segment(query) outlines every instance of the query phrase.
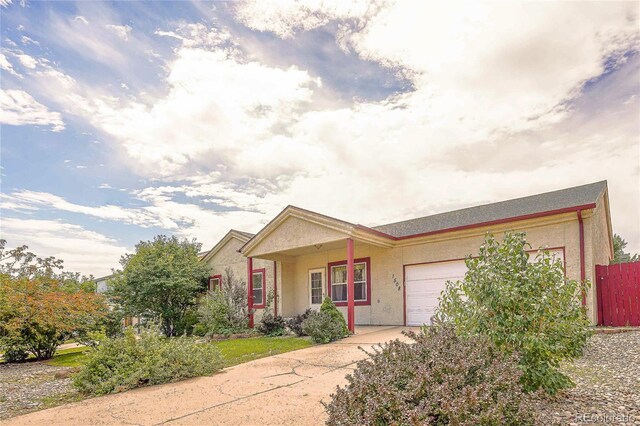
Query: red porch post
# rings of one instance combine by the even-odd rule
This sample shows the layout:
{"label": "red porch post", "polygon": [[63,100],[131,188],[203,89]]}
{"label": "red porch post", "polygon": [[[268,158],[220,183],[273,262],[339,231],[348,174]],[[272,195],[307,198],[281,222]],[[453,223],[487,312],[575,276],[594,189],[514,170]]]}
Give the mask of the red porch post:
{"label": "red porch post", "polygon": [[252,290],[253,288],[253,275],[252,270],[253,272],[252,258],[248,256],[247,261],[247,281],[248,297],[247,302],[248,300],[249,324],[249,328],[254,328],[253,302]]}
{"label": "red porch post", "polygon": [[350,332],[354,333],[355,329],[354,291],[355,293],[354,284],[354,242],[350,237],[347,240],[347,297],[348,299],[347,304],[348,328]]}

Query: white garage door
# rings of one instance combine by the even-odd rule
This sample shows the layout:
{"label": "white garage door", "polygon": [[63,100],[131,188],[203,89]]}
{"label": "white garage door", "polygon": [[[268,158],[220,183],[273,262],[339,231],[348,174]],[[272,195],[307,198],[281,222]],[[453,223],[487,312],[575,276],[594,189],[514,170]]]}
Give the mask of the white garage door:
{"label": "white garage door", "polygon": [[445,283],[449,280],[454,281],[462,279],[467,269],[464,261],[451,261],[419,265],[406,266],[405,270],[406,290],[406,321],[408,326],[420,326],[424,324],[429,324],[432,317],[438,304],[438,298],[441,292],[445,287]]}
{"label": "white garage door", "polygon": [[[463,279],[467,269],[464,261],[460,260],[408,266],[405,267],[406,292],[406,322],[408,326],[420,326],[424,324],[429,324],[438,304],[438,298],[444,289],[447,281],[455,281]],[[564,253],[562,249],[549,250],[564,262]],[[530,255],[530,261],[534,261],[536,253]]]}

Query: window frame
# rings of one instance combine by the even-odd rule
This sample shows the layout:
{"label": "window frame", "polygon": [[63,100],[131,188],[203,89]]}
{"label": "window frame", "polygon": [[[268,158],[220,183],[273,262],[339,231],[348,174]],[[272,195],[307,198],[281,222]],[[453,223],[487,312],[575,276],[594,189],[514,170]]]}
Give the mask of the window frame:
{"label": "window frame", "polygon": [[[366,306],[371,305],[371,275],[370,256],[365,258],[354,259],[354,268],[356,264],[365,264],[366,278],[365,282],[366,284],[366,299],[358,300],[354,300],[354,306]],[[342,260],[328,263],[327,270],[328,277],[327,280],[327,285],[328,295],[336,306],[348,306],[348,301],[333,301],[332,295],[333,277],[333,269],[334,267],[347,265],[347,260]]]}
{"label": "window frame", "polygon": [[[308,279],[309,303],[309,307],[316,307],[321,305],[323,301],[326,294],[325,291],[326,281],[327,283],[326,276],[326,270],[323,266],[319,268],[313,268],[308,270]],[[320,303],[313,303],[313,296],[312,279],[311,277],[313,273],[317,273],[321,273],[321,287],[320,285],[321,294]]]}
{"label": "window frame", "polygon": [[253,299],[254,282],[253,277],[256,274],[262,274],[262,299],[261,303],[256,303],[254,299],[253,304],[253,309],[264,309],[266,304],[266,268],[260,268],[258,269],[252,269],[252,277],[251,284],[252,282],[251,294]]}
{"label": "window frame", "polygon": [[[213,275],[209,276],[208,281],[207,287],[208,291],[212,291],[217,289],[216,288],[217,286],[220,291],[222,288],[222,275],[220,274],[216,274],[218,275]],[[218,284],[212,286],[212,281],[214,280],[218,280]]]}

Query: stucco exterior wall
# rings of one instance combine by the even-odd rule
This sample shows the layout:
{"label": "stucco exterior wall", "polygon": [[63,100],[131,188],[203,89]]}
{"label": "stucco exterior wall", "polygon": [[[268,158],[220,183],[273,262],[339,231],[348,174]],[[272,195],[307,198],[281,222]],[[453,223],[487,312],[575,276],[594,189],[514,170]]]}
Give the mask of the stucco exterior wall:
{"label": "stucco exterior wall", "polygon": [[301,247],[330,242],[345,238],[345,234],[337,230],[328,228],[314,223],[308,222],[296,217],[289,217],[274,230],[271,234],[252,249],[251,255],[255,257],[264,254]]}
{"label": "stucco exterior wall", "polygon": [[[244,282],[245,288],[248,281],[247,276],[247,259],[238,251],[244,242],[232,237],[210,260],[206,261],[210,268],[210,275],[222,275],[223,279],[226,277],[226,269],[230,268],[235,278]],[[273,261],[260,259],[253,259],[253,270],[265,268],[266,294],[273,292],[274,274],[274,265]],[[255,315],[255,320],[259,321],[264,310],[262,309],[257,309]]]}
{"label": "stucco exterior wall", "polygon": [[[566,275],[570,278],[580,280],[580,253],[578,220],[575,212],[551,217],[541,218],[458,232],[438,235],[426,240],[414,243],[409,240],[404,241],[407,245],[391,248],[383,248],[355,241],[355,258],[369,257],[371,262],[371,305],[354,307],[356,324],[389,325],[402,325],[404,321],[403,265],[461,259],[469,255],[476,255],[486,232],[491,232],[498,237],[508,230],[526,231],[528,240],[534,249],[541,247],[564,248]],[[295,257],[293,261],[283,265],[282,284],[282,315],[291,315],[303,312],[309,305],[309,294],[308,273],[309,269],[326,268],[330,262],[346,260],[346,240],[344,249],[327,250]],[[601,236],[585,230],[585,249],[590,245],[585,254],[586,270],[593,271],[593,259],[601,255]],[[591,317],[595,320],[593,305],[593,296],[591,291],[588,295]],[[340,309],[346,316],[346,307]],[[325,281],[324,294],[327,290]],[[326,275],[328,281],[328,269]]]}

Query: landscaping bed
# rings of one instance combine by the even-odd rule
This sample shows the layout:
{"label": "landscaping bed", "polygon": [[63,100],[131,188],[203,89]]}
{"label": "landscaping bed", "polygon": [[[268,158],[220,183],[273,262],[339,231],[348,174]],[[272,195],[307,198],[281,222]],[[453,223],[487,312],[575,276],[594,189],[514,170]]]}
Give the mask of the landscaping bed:
{"label": "landscaping bed", "polygon": [[541,416],[541,424],[615,424],[640,425],[640,331],[629,331],[621,333],[599,333],[591,337],[587,345],[584,356],[571,364],[563,365],[562,370],[576,383],[576,387],[568,390],[553,400],[540,400],[537,409]]}

